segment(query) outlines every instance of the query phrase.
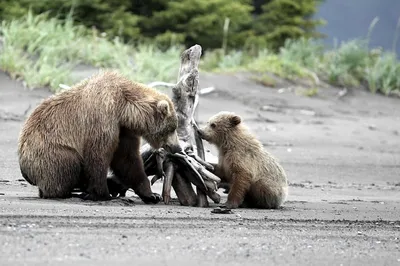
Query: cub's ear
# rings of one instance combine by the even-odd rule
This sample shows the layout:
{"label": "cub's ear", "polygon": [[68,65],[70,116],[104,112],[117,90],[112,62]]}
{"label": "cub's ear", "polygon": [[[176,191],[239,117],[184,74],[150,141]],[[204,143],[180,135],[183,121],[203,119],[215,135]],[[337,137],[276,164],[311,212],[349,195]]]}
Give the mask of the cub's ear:
{"label": "cub's ear", "polygon": [[168,115],[170,113],[169,106],[168,102],[165,100],[160,100],[157,104],[157,109],[164,115]]}
{"label": "cub's ear", "polygon": [[232,126],[236,126],[241,123],[241,119],[238,115],[234,115],[230,118],[230,122]]}

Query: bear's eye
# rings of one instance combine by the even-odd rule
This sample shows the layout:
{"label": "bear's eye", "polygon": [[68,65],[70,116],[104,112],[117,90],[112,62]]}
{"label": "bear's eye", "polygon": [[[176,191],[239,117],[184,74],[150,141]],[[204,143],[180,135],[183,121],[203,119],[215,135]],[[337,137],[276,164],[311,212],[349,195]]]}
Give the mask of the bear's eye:
{"label": "bear's eye", "polygon": [[217,126],[216,125],[215,123],[211,123],[210,127],[211,125],[211,129],[212,127],[213,129]]}

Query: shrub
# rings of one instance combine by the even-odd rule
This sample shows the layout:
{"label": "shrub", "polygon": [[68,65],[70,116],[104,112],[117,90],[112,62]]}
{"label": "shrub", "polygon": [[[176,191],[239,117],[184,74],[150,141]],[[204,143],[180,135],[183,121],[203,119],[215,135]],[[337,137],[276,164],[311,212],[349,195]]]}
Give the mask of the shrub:
{"label": "shrub", "polygon": [[148,83],[154,81],[176,82],[178,74],[180,61],[180,55],[183,51],[183,48],[178,46],[173,46],[164,51],[159,49],[155,46],[151,45],[140,45],[135,48],[134,52],[130,58],[124,58],[116,58],[116,62],[122,62],[116,67],[128,76],[139,82]]}
{"label": "shrub", "polygon": [[63,20],[69,18],[72,9],[74,21],[89,28],[95,27],[101,32],[106,32],[108,37],[112,39],[117,36],[124,42],[139,43],[144,41],[156,43],[162,48],[167,49],[169,45],[182,44],[189,46],[199,42],[205,50],[219,48],[223,45],[223,31],[225,19],[229,18],[230,23],[226,40],[228,48],[236,49],[246,47],[252,50],[270,48],[277,50],[287,38],[294,38],[316,36],[315,27],[323,22],[310,19],[320,0],[262,0],[264,12],[254,11],[258,1],[244,0],[233,1],[221,0],[162,0],[142,1],[120,0],[43,0],[39,1],[29,0],[1,0],[0,5],[0,18],[6,20],[23,17],[31,9],[34,14],[48,13],[50,17],[56,17]]}
{"label": "shrub", "polygon": [[326,53],[324,57],[324,63],[323,74],[325,74],[329,82],[330,83],[335,85],[352,86],[358,86],[363,77],[364,71],[368,63],[369,59],[369,52],[366,41],[362,40],[352,40],[347,42],[342,42],[339,47],[333,50]]}
{"label": "shrub", "polygon": [[168,2],[166,8],[162,10],[154,12],[151,16],[142,20],[141,24],[143,27],[142,33],[148,37],[155,37],[159,34],[169,31],[174,33],[184,39],[184,45],[189,46],[199,42],[205,50],[208,49],[218,48],[222,46],[223,27],[225,18],[230,18],[228,45],[232,47],[237,47],[244,42],[244,37],[237,33],[245,26],[250,24],[252,19],[251,14],[252,7],[250,1],[246,0],[233,1],[219,0],[173,0]]}
{"label": "shrub", "polygon": [[317,43],[315,40],[302,37],[298,40],[288,39],[285,42],[284,46],[280,50],[280,56],[285,60],[290,61],[294,61],[307,68],[312,69],[318,69],[320,66],[321,60],[323,56],[324,52],[324,48],[322,44]]}
{"label": "shrub", "polygon": [[39,1],[29,0],[3,0],[0,4],[0,18],[8,20],[22,17],[27,14],[29,9],[35,14],[40,14],[46,12],[52,17],[56,17],[63,20],[69,18],[71,10],[73,10],[73,17],[76,22],[89,28],[94,27],[106,32],[112,36],[120,36],[130,40],[139,38],[140,30],[137,25],[139,17],[128,10],[131,8],[132,1],[128,0],[70,0],[43,0]]}
{"label": "shrub", "polygon": [[289,79],[294,79],[298,77],[308,77],[309,75],[308,71],[303,67],[299,64],[293,61],[282,58],[279,55],[267,50],[262,50],[256,58],[249,63],[247,67],[250,70],[258,72],[269,72],[277,75],[284,78]]}
{"label": "shrub", "polygon": [[302,37],[311,38],[318,38],[323,36],[315,31],[316,27],[325,23],[325,21],[320,19],[312,19],[312,15],[316,12],[319,3],[323,1],[320,0],[269,0],[262,7],[263,12],[256,18],[253,28],[255,30],[256,34],[262,36],[268,44],[268,48],[277,51],[284,44],[287,39],[297,39]]}
{"label": "shrub", "polygon": [[370,91],[374,93],[378,91],[382,92],[383,94],[388,95],[392,91],[396,90],[400,90],[400,64],[397,59],[395,54],[387,52],[380,56],[365,69],[365,78],[367,82]]}
{"label": "shrub", "polygon": [[0,68],[4,71],[8,73],[11,77],[15,79],[20,77],[23,76],[23,71],[25,67],[30,66],[30,62],[26,55],[25,55],[21,49],[17,49],[11,45],[6,41],[0,46]]}

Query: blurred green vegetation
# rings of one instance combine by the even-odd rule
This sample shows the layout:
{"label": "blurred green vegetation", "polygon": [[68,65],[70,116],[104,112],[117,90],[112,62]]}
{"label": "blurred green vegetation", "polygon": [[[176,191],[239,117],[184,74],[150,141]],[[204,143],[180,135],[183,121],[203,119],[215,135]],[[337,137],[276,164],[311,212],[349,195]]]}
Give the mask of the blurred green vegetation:
{"label": "blurred green vegetation", "polygon": [[110,40],[94,29],[88,29],[81,25],[76,25],[72,19],[60,20],[53,18],[49,18],[47,14],[34,15],[29,11],[26,16],[9,21],[3,21],[0,26],[0,35],[2,42],[0,49],[0,69],[7,72],[14,78],[21,78],[29,88],[48,86],[54,90],[58,89],[60,83],[70,84],[79,81],[72,79],[71,70],[79,64],[84,64],[100,68],[108,68],[117,69],[126,75],[140,82],[149,82],[155,80],[161,80],[172,81],[176,79],[179,65],[179,55],[184,48],[177,46],[173,46],[165,50],[160,50],[154,46],[141,44],[134,46],[124,43],[117,37]]}
{"label": "blurred green vegetation", "polygon": [[[318,94],[318,82],[322,80],[333,85],[343,87],[365,87],[374,93],[378,92],[387,95],[395,91],[400,92],[400,64],[395,53],[378,48],[368,49],[368,39],[377,20],[372,22],[368,36],[364,39],[353,40],[339,44],[327,51],[318,40],[320,36],[315,30],[315,26],[324,22],[305,19],[313,14],[319,0],[272,0],[255,7],[247,0],[233,2],[221,0],[166,1],[160,0],[143,1],[89,0],[74,1],[62,0],[1,0],[0,5],[0,69],[21,80],[30,88],[47,86],[56,91],[60,83],[69,84],[76,82],[71,73],[77,65],[84,64],[100,68],[113,68],[140,82],[149,82],[157,80],[172,82],[176,81],[179,65],[179,56],[185,47],[197,43],[206,49],[200,62],[201,71],[225,72],[230,71],[249,71],[254,73],[254,80],[267,86],[275,87],[277,77],[293,81],[308,80],[309,88],[305,88],[303,95],[312,96]],[[394,45],[398,38],[395,32]]]}
{"label": "blurred green vegetation", "polygon": [[201,43],[204,50],[221,47],[223,40],[223,28],[225,19],[229,18],[229,24],[227,48],[235,48],[250,47],[258,44],[263,46],[267,45],[272,49],[278,49],[288,37],[293,39],[305,36],[319,36],[315,31],[315,26],[323,22],[310,19],[311,15],[316,11],[317,6],[321,0],[268,0],[262,1],[261,11],[256,9],[251,0],[155,0],[138,1],[128,0],[2,0],[0,4],[0,19],[5,20],[19,18],[27,14],[30,8],[34,14],[48,12],[50,16],[65,19],[70,16],[71,10],[73,10],[72,20],[89,28],[94,27],[101,32],[106,32],[111,38],[118,36],[125,42],[137,43],[146,41],[157,44],[164,48],[174,44],[182,44],[189,46],[195,43]]}
{"label": "blurred green vegetation", "polygon": [[[301,38],[297,40],[287,39],[277,54],[268,50],[260,50],[256,56],[251,56],[241,51],[232,51],[226,55],[220,52],[216,51],[206,55],[200,65],[206,70],[211,71],[250,71],[261,74],[266,73],[272,73],[279,77],[294,81],[300,79],[308,79],[313,86],[309,88],[313,96],[316,92],[315,87],[320,80],[339,87],[357,87],[364,86],[374,93],[378,92],[387,95],[395,91],[400,92],[400,63],[395,53],[388,51],[384,51],[380,48],[368,49],[367,40],[363,39],[357,39],[342,43],[330,50],[325,51],[320,43],[312,39]],[[273,80],[267,75],[254,79],[263,84],[268,84],[273,87]]]}

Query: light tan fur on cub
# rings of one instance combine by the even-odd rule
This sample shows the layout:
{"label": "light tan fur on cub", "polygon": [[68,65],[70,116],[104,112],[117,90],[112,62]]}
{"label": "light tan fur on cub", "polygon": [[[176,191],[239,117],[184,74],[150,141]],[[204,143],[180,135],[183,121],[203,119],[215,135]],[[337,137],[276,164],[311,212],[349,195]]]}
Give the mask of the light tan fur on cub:
{"label": "light tan fur on cub", "polygon": [[284,170],[278,162],[271,154],[264,150],[262,145],[243,123],[241,117],[231,112],[220,112],[209,119],[207,125],[200,130],[200,136],[205,140],[215,145],[219,151],[219,160],[217,165],[215,165],[215,174],[219,176],[223,182],[228,182],[231,186],[225,206],[229,208],[246,207],[271,209],[280,207],[286,199],[288,192],[287,178]]}

